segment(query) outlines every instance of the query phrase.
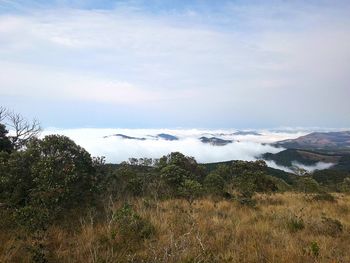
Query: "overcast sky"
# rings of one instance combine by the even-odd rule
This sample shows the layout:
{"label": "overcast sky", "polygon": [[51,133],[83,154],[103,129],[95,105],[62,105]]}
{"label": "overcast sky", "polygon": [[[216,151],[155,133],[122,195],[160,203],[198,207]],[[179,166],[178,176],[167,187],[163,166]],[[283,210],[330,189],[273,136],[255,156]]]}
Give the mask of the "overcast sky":
{"label": "overcast sky", "polygon": [[37,117],[44,127],[74,128],[79,127],[164,128],[182,127],[187,128],[262,128],[289,126],[320,127],[350,127],[350,1],[191,1],[187,0],[115,1],[88,0],[64,1],[24,1],[0,0],[0,104],[15,110],[29,117]]}

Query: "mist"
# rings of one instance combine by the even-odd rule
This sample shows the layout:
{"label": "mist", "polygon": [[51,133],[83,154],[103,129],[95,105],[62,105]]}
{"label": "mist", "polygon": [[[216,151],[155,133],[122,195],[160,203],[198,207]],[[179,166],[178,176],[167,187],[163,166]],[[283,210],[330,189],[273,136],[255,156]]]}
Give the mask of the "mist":
{"label": "mist", "polygon": [[[318,162],[313,165],[308,165],[302,164],[298,162],[295,161],[291,163],[293,167],[297,167],[305,170],[309,173],[313,173],[314,171],[319,170],[328,169],[335,165],[333,164],[335,163]],[[268,161],[266,161],[266,162],[268,166],[273,168],[282,170],[286,172],[293,173],[295,173],[291,167],[288,167],[276,164],[274,161],[270,160]]]}
{"label": "mist", "polygon": [[[88,151],[94,156],[105,156],[107,162],[114,163],[119,163],[127,160],[131,157],[140,158],[144,157],[153,158],[158,158],[171,152],[178,151],[189,156],[193,156],[199,163],[213,162],[217,162],[233,160],[245,160],[249,161],[257,159],[260,155],[267,152],[276,153],[284,149],[275,147],[268,144],[277,141],[290,138],[295,138],[304,134],[303,132],[283,132],[259,131],[260,135],[231,135],[235,130],[216,130],[194,129],[106,129],[94,128],[72,129],[61,129],[49,128],[44,131],[42,136],[50,134],[58,134],[65,135],[69,137]],[[202,136],[211,137],[233,140],[233,142],[223,146],[215,146],[203,143],[198,139]],[[179,138],[175,141],[169,141],[161,139],[157,139],[153,137],[161,133],[171,134]],[[113,135],[116,134],[123,134],[129,136],[140,138],[144,138],[147,140],[138,140],[124,139]]]}

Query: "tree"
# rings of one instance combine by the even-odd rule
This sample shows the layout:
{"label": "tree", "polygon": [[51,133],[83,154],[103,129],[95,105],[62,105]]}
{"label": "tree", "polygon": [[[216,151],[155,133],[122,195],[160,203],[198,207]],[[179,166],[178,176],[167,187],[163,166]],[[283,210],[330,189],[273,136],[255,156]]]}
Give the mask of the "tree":
{"label": "tree", "polygon": [[90,154],[67,137],[56,135],[50,135],[41,140],[37,139],[31,141],[27,146],[25,150],[12,153],[8,155],[4,154],[0,155],[0,168],[2,172],[0,175],[0,185],[1,199],[10,205],[16,207],[22,207],[26,206],[39,207],[47,209],[54,215],[61,210],[83,205],[87,200],[91,200],[96,182],[96,172]]}
{"label": "tree", "polygon": [[11,135],[7,137],[11,142],[14,148],[17,150],[21,148],[32,139],[37,137],[41,130],[39,122],[35,119],[30,121],[25,118],[20,114],[10,111],[3,107],[0,107],[0,123],[4,124],[6,129],[11,130]]}
{"label": "tree", "polygon": [[33,201],[44,205],[51,209],[62,208],[70,208],[76,206],[81,206],[84,202],[92,197],[93,191],[96,184],[96,175],[91,156],[86,150],[76,144],[67,137],[58,135],[50,135],[41,140],[33,140],[27,147],[27,151],[36,158],[31,167],[31,171],[33,175],[33,179],[35,186],[31,193]]}
{"label": "tree", "polygon": [[12,150],[13,149],[12,144],[10,140],[7,135],[8,133],[8,131],[6,129],[5,125],[4,125],[0,123],[0,152],[3,151],[10,153]]}
{"label": "tree", "polygon": [[186,156],[179,152],[173,152],[169,154],[160,158],[157,165],[159,170],[161,170],[166,167],[169,166],[175,166],[182,169],[184,171],[186,171],[186,176],[191,179],[195,180],[200,181],[203,179],[205,172],[204,174],[204,169],[200,166],[198,164],[194,158]]}
{"label": "tree", "polygon": [[4,107],[0,106],[0,123],[4,121],[7,116],[8,112],[8,110]]}
{"label": "tree", "polygon": [[179,189],[180,196],[181,196],[187,200],[190,205],[192,205],[192,204],[196,198],[197,198],[203,193],[203,189],[201,184],[199,182],[192,180],[186,179],[181,185]]}
{"label": "tree", "polygon": [[219,196],[223,194],[223,190],[225,183],[224,179],[219,175],[215,173],[211,173],[207,175],[204,180],[204,185],[207,192],[211,194]]}
{"label": "tree", "polygon": [[7,125],[14,133],[14,135],[10,136],[10,139],[16,150],[21,148],[28,142],[32,139],[37,137],[41,131],[41,129],[40,125],[38,121],[34,119],[34,120],[30,122],[21,115],[13,112],[9,112],[7,118]]}
{"label": "tree", "polygon": [[344,192],[345,192],[349,193],[350,191],[350,177],[347,177],[347,179],[346,177],[340,185],[340,189]]}
{"label": "tree", "polygon": [[320,185],[315,180],[308,176],[301,176],[303,177],[299,177],[296,182],[296,188],[300,191],[307,193],[315,193],[320,192]]}
{"label": "tree", "polygon": [[189,178],[189,172],[178,166],[174,164],[170,164],[161,169],[160,173],[161,177],[166,183],[173,191],[176,191],[179,186],[183,183],[185,179]]}

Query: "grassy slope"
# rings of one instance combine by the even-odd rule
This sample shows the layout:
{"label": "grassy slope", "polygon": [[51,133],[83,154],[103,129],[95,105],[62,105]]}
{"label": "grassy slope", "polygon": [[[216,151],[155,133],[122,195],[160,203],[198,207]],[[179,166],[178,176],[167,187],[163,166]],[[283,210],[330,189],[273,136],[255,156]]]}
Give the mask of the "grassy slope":
{"label": "grassy slope", "polygon": [[[46,238],[48,246],[54,251],[52,259],[59,262],[180,262],[300,262],[350,262],[350,251],[348,246],[350,242],[350,196],[338,195],[338,203],[333,203],[310,201],[303,194],[286,193],[273,195],[260,195],[256,197],[258,204],[257,209],[243,207],[232,201],[221,201],[217,202],[207,199],[199,200],[191,207],[184,200],[171,200],[154,202],[137,199],[131,202],[136,210],[142,217],[150,220],[156,228],[156,236],[144,241],[122,240],[111,225],[111,219],[109,215],[100,222],[95,222],[93,216],[86,217],[70,229],[51,227]],[[3,229],[0,235],[0,262],[29,262],[24,243],[19,242],[14,235]],[[336,218],[343,224],[343,232],[334,234],[329,226],[322,224],[322,217]],[[291,225],[292,219],[297,217],[303,219],[306,228],[293,232]],[[111,204],[106,208],[108,214],[122,205],[119,201]],[[313,253],[311,247],[312,242],[316,242],[319,248],[318,257]]]}

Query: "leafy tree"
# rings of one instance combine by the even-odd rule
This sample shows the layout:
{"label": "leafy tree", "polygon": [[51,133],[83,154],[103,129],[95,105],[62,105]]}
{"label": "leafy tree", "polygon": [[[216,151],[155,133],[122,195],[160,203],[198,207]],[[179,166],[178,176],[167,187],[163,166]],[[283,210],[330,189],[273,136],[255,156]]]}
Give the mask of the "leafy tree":
{"label": "leafy tree", "polygon": [[274,192],[278,190],[278,188],[275,182],[272,178],[261,172],[258,172],[254,173],[245,173],[241,175],[236,177],[233,182],[234,187],[239,191],[241,195],[251,198],[256,192]]}
{"label": "leafy tree", "polygon": [[173,152],[159,159],[158,164],[158,168],[161,170],[167,166],[173,165],[186,171],[191,178],[197,180],[201,180],[204,174],[204,169],[198,165],[198,164],[194,158],[186,156],[179,152]]}
{"label": "leafy tree", "polygon": [[350,177],[347,177],[347,179],[346,177],[340,185],[340,187],[341,191],[345,192],[350,193]]}
{"label": "leafy tree", "polygon": [[50,135],[41,140],[35,139],[30,142],[25,150],[6,155],[2,154],[0,157],[0,169],[5,172],[0,174],[0,179],[1,199],[11,206],[17,207],[21,207],[29,205],[35,207],[41,207],[49,210],[54,214],[64,209],[82,205],[87,200],[92,198],[94,188],[96,184],[96,172],[90,154],[67,137],[56,135]]}
{"label": "leafy tree", "polygon": [[184,169],[174,164],[170,164],[161,169],[160,173],[161,179],[165,181],[165,182],[172,190],[176,191],[179,186],[184,182],[184,180],[190,177],[190,173]]}
{"label": "leafy tree", "polygon": [[266,162],[262,160],[252,161],[248,161],[236,160],[231,163],[231,173],[236,176],[237,176],[248,173],[265,172],[267,168],[267,166]]}
{"label": "leafy tree", "polygon": [[27,205],[30,201],[30,192],[34,187],[33,176],[31,172],[31,167],[34,157],[30,155],[28,151],[21,151],[17,152],[14,152],[10,154],[6,152],[0,152],[0,203],[9,207],[21,207]]}
{"label": "leafy tree", "polygon": [[7,129],[6,131],[6,126],[0,123],[0,152],[3,151],[10,153],[12,151],[13,147],[11,142],[7,135],[8,133]]}
{"label": "leafy tree", "polygon": [[297,189],[298,190],[303,192],[310,193],[320,192],[320,188],[319,184],[315,180],[310,177],[306,176],[302,176],[304,177],[299,177],[296,182],[295,185]]}
{"label": "leafy tree", "polygon": [[35,140],[28,145],[27,151],[37,158],[31,168],[33,176],[33,180],[36,186],[31,193],[33,200],[51,208],[58,207],[72,207],[76,205],[80,205],[85,200],[91,197],[94,186],[96,182],[95,171],[90,154],[67,137],[56,135],[50,135],[41,140]]}
{"label": "leafy tree", "polygon": [[188,201],[191,206],[192,204],[196,198],[197,198],[203,193],[203,189],[201,184],[199,182],[192,180],[187,179],[187,180],[184,181],[180,187],[179,190],[180,195]]}
{"label": "leafy tree", "polygon": [[223,191],[225,183],[224,179],[219,175],[215,173],[212,172],[205,177],[204,181],[204,185],[207,192],[214,195],[218,195],[218,196],[223,194]]}

